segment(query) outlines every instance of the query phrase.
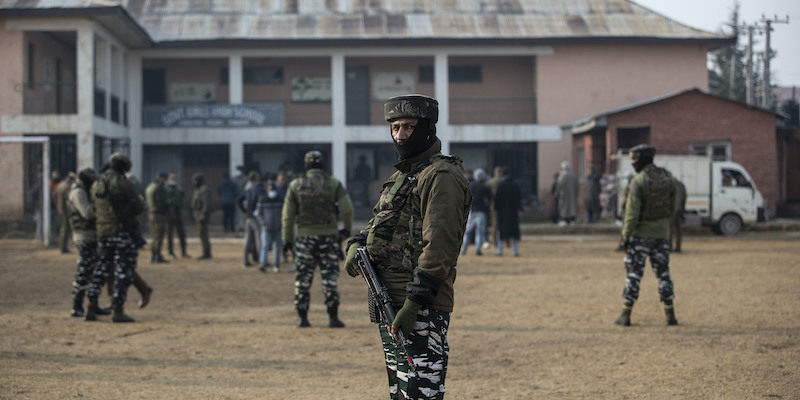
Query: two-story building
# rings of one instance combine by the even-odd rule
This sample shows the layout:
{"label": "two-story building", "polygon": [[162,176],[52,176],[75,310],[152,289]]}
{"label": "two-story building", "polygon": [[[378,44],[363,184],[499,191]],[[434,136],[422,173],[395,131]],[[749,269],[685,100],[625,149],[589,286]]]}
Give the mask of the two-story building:
{"label": "two-story building", "polygon": [[175,171],[187,188],[193,172],[204,171],[213,190],[222,175],[240,165],[266,173],[302,169],[302,155],[311,148],[322,151],[332,173],[346,183],[362,216],[376,199],[379,186],[397,160],[382,113],[383,101],[397,94],[420,93],[436,97],[441,105],[438,131],[445,153],[460,154],[467,169],[507,166],[530,202],[549,191],[550,178],[562,160],[571,160],[571,135],[561,133],[561,125],[617,107],[688,88],[707,89],[707,53],[711,49],[732,43],[734,39],[689,27],[628,0],[411,1],[407,0],[357,1],[158,0],[74,1],[36,0],[0,3],[0,54],[5,61],[0,75],[0,138],[49,137],[47,164],[38,142],[3,144],[19,147],[19,167],[7,166],[4,180],[15,182],[2,200],[2,214],[16,215],[40,193],[33,189],[50,168],[65,172],[89,166],[99,168],[115,150],[131,155],[134,175],[147,182],[159,171]]}

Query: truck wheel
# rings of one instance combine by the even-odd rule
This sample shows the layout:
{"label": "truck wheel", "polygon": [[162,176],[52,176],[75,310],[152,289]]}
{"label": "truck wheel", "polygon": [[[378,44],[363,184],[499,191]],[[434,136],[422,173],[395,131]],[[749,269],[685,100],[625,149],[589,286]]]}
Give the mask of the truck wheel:
{"label": "truck wheel", "polygon": [[741,229],[742,225],[742,221],[737,215],[733,214],[726,214],[720,219],[719,224],[719,229],[720,233],[726,236],[732,236],[737,234]]}

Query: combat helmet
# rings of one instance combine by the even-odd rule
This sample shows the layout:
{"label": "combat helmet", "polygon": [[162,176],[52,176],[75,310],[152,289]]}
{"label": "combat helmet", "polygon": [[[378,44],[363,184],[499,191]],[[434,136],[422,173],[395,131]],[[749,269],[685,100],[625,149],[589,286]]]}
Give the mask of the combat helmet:
{"label": "combat helmet", "polygon": [[318,168],[322,168],[323,162],[323,156],[321,152],[317,150],[313,150],[307,152],[304,157],[304,164],[306,169]]}
{"label": "combat helmet", "polygon": [[121,173],[125,173],[129,171],[132,165],[131,160],[126,156],[118,152],[115,152],[110,156],[109,161],[111,168],[116,171]]}

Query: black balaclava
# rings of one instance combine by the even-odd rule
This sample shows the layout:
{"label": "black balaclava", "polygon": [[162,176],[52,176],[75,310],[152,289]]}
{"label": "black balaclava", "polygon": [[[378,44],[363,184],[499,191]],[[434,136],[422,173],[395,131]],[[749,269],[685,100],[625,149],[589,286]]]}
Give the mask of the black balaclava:
{"label": "black balaclava", "polygon": [[637,173],[641,171],[646,166],[653,163],[654,158],[655,154],[655,148],[651,146],[647,145],[638,145],[633,147],[630,151],[631,158],[634,158],[635,155],[639,155],[636,161],[632,163],[633,168]]}
{"label": "black balaclava", "polygon": [[422,153],[430,148],[436,141],[436,131],[435,124],[431,124],[429,119],[423,118],[419,118],[414,130],[407,140],[405,140],[402,144],[393,140],[393,144],[400,156],[401,161],[410,158],[411,158]]}

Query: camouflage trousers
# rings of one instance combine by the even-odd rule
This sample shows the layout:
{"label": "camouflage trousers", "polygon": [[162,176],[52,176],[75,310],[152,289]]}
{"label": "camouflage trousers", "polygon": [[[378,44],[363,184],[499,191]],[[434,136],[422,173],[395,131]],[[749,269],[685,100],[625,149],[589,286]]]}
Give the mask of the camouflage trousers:
{"label": "camouflage trousers", "polygon": [[339,305],[338,277],[340,273],[339,266],[339,258],[340,248],[337,235],[325,235],[321,236],[314,236],[298,237],[295,243],[295,254],[294,259],[296,271],[294,298],[294,305],[297,310],[308,310],[310,301],[310,291],[316,266],[319,265],[320,269],[322,290],[325,297],[325,303],[327,307],[334,307]]}
{"label": "camouflage trousers", "polygon": [[[112,303],[113,309],[121,309],[127,298],[127,292],[132,282],[137,263],[138,251],[136,244],[128,232],[122,232],[115,235],[108,237],[99,238],[99,247],[101,262],[108,268],[112,268],[114,272]],[[93,284],[89,294],[91,300],[99,296],[100,288],[99,286],[95,295],[95,285]]]}
{"label": "camouflage trousers", "polygon": [[74,279],[72,287],[72,298],[77,302],[82,302],[85,295],[91,284],[95,271],[100,264],[100,259],[98,251],[98,242],[94,241],[86,241],[75,243],[78,250],[77,268],[77,272]]}
{"label": "camouflage trousers", "polygon": [[449,325],[450,313],[423,307],[419,312],[412,333],[406,337],[406,347],[411,354],[416,370],[410,371],[402,348],[391,336],[385,326],[379,325],[384,352],[389,384],[390,398],[394,400],[443,399],[445,392],[445,382],[449,353],[449,345],[447,339],[447,333]]}
{"label": "camouflage trousers", "polygon": [[668,240],[660,239],[633,238],[632,243],[627,250],[624,261],[627,274],[625,287],[622,296],[626,304],[634,304],[638,298],[640,286],[647,258],[649,257],[652,268],[658,283],[658,291],[661,302],[674,300],[673,285],[669,270],[669,259],[670,245]]}

